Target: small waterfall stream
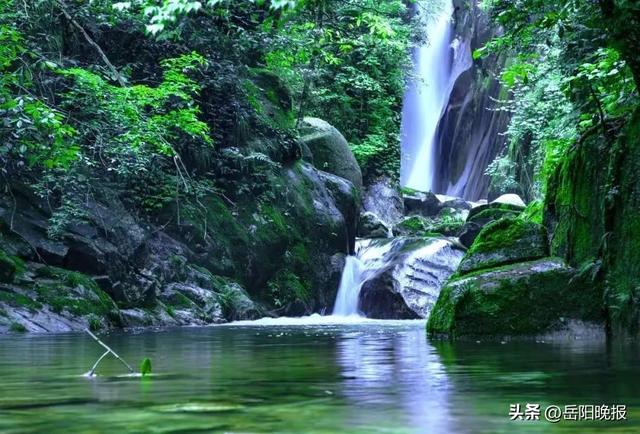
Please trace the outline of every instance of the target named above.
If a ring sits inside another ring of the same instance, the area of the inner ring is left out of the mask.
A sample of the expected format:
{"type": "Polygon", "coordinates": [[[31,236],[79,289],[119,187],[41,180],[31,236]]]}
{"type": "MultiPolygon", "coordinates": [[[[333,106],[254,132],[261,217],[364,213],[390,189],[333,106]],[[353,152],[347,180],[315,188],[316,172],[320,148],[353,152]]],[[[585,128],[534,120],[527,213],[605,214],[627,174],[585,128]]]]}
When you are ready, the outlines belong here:
{"type": "Polygon", "coordinates": [[[363,284],[385,265],[385,257],[392,247],[392,243],[387,243],[379,245],[373,240],[358,240],[356,243],[356,256],[347,256],[333,311],[333,316],[360,316],[358,309],[359,295],[363,284]]]}

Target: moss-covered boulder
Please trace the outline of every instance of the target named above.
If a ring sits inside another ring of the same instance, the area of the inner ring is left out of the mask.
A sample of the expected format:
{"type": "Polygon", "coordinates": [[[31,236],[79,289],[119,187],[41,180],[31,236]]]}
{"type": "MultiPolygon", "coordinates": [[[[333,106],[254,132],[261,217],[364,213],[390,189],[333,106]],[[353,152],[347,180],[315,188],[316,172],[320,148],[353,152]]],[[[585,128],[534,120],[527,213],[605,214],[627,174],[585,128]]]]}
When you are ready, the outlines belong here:
{"type": "Polygon", "coordinates": [[[571,320],[602,322],[602,292],[598,287],[579,278],[574,269],[566,266],[562,260],[555,258],[546,258],[535,261],[518,263],[488,270],[450,280],[443,288],[427,322],[427,330],[432,335],[445,335],[452,337],[527,335],[534,335],[562,328],[571,320]]]}
{"type": "Polygon", "coordinates": [[[532,260],[548,256],[547,233],[543,226],[517,218],[504,218],[488,225],[482,230],[467,252],[458,270],[458,274],[465,274],[474,271],[511,263],[532,260]]]}
{"type": "Polygon", "coordinates": [[[342,134],[335,128],[325,121],[317,118],[306,117],[303,121],[300,127],[300,140],[304,146],[308,148],[312,155],[315,167],[323,171],[328,172],[349,180],[358,190],[362,190],[362,175],[361,170],[348,143],[342,134]]]}

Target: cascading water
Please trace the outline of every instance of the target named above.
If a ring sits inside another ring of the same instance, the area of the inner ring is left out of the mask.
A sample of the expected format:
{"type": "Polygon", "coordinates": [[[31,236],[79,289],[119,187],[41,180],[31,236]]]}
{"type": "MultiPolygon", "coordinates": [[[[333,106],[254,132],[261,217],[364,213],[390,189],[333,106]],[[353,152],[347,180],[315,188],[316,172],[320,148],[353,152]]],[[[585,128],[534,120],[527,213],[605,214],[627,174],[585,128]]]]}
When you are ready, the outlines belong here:
{"type": "Polygon", "coordinates": [[[391,248],[392,243],[385,242],[381,244],[375,240],[360,240],[356,242],[356,255],[347,257],[346,260],[337,295],[333,312],[333,316],[355,316],[360,315],[358,308],[359,295],[362,287],[366,280],[374,275],[376,271],[383,267],[385,261],[385,257],[391,248]]]}
{"type": "MultiPolygon", "coordinates": [[[[452,40],[452,22],[453,6],[450,0],[443,0],[442,8],[435,18],[422,17],[426,27],[427,45],[416,47],[413,54],[414,66],[413,78],[409,83],[405,93],[402,114],[401,137],[402,156],[401,165],[401,182],[403,186],[423,191],[433,191],[435,167],[435,151],[437,147],[437,132],[439,123],[450,97],[455,82],[461,73],[470,67],[470,58],[461,47],[461,41],[452,40]]],[[[418,13],[424,15],[425,4],[418,3],[418,13]]]]}
{"type": "Polygon", "coordinates": [[[462,258],[463,252],[454,248],[451,241],[444,239],[434,239],[426,242],[420,247],[412,249],[411,245],[420,242],[413,238],[398,237],[391,240],[381,240],[369,239],[356,241],[356,256],[347,257],[336,300],[333,315],[343,317],[365,316],[360,310],[361,293],[365,283],[376,278],[384,273],[389,273],[394,283],[393,290],[400,294],[407,306],[420,317],[427,317],[438,296],[443,283],[455,270],[462,258]]]}

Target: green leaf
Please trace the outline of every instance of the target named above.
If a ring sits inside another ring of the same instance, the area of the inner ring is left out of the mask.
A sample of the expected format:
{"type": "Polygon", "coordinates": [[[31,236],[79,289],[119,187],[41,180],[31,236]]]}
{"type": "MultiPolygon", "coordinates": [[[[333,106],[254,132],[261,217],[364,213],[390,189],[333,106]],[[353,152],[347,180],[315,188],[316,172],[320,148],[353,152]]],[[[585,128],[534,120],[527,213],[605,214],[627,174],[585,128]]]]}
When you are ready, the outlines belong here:
{"type": "Polygon", "coordinates": [[[143,377],[152,373],[152,367],[151,362],[149,358],[144,358],[141,363],[140,366],[140,373],[141,373],[143,377]]]}

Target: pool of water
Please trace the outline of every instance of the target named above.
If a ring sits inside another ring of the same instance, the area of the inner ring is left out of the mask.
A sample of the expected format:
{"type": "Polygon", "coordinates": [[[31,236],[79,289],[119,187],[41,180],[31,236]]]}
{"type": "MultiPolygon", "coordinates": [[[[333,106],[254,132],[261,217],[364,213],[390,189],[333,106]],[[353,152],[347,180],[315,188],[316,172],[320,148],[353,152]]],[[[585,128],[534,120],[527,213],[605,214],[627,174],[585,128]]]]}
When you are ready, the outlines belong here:
{"type": "Polygon", "coordinates": [[[100,346],[84,334],[0,336],[0,433],[140,432],[317,433],[425,433],[598,432],[604,429],[614,432],[640,432],[640,352],[636,346],[611,347],[599,342],[517,343],[451,343],[427,341],[423,322],[360,321],[280,324],[267,321],[260,323],[150,331],[137,334],[114,333],[103,337],[131,365],[150,356],[155,376],[143,379],[123,376],[127,371],[113,358],[103,361],[96,379],[82,376],[102,353],[100,346]],[[627,422],[509,421],[510,403],[551,405],[588,404],[627,405],[627,422]]]}

